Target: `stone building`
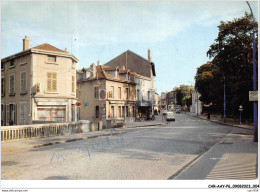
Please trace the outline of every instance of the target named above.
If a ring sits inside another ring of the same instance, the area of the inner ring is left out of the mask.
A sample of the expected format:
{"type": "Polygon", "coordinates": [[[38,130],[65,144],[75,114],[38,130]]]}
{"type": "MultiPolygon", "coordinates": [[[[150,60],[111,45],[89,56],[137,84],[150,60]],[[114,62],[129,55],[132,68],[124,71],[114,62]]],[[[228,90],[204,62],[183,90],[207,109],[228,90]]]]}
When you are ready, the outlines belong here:
{"type": "Polygon", "coordinates": [[[135,78],[134,76],[134,81],[136,84],[137,108],[137,114],[138,114],[146,119],[148,119],[150,114],[153,114],[154,96],[155,92],[154,83],[154,78],[156,75],[154,62],[151,60],[150,51],[148,48],[148,58],[146,59],[135,53],[129,50],[126,51],[105,64],[104,66],[117,67],[122,70],[129,70],[132,72],[136,73],[135,78]]]}
{"type": "Polygon", "coordinates": [[[23,50],[10,56],[1,59],[1,125],[20,125],[31,124],[35,122],[50,121],[62,122],[75,121],[76,119],[76,109],[75,104],[77,100],[76,95],[76,64],[78,60],[76,57],[69,53],[67,49],[61,50],[49,44],[45,43],[29,49],[29,41],[26,35],[23,41],[23,50]]]}
{"type": "Polygon", "coordinates": [[[94,63],[88,68],[83,68],[82,70],[78,70],[78,76],[77,93],[78,99],[82,102],[82,106],[79,109],[79,120],[89,120],[92,122],[102,122],[104,128],[105,123],[109,123],[110,125],[114,125],[122,121],[127,122],[135,120],[136,110],[136,89],[133,76],[130,71],[122,70],[117,67],[101,66],[98,61],[97,67],[94,63]]]}

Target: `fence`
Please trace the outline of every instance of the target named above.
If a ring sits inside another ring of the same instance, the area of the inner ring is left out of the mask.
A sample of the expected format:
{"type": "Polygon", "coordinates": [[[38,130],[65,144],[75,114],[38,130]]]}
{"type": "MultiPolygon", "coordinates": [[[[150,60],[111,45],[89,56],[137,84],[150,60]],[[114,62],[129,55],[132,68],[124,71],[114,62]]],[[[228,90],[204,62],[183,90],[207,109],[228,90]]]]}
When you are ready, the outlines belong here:
{"type": "Polygon", "coordinates": [[[70,122],[72,123],[62,123],[42,124],[27,125],[9,126],[2,126],[1,129],[1,141],[10,141],[24,139],[28,139],[46,137],[56,136],[60,135],[78,133],[82,132],[81,125],[83,124],[75,122],[70,122]]]}

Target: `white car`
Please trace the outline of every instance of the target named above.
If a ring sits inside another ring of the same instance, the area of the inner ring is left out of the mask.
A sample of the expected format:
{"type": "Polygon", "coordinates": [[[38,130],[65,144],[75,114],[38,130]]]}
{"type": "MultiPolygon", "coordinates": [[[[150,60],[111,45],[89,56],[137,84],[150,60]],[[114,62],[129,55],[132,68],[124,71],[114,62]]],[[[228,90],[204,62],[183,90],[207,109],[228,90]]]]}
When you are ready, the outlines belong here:
{"type": "Polygon", "coordinates": [[[166,115],[166,120],[169,121],[175,121],[175,117],[173,113],[174,112],[167,112],[166,115]]]}

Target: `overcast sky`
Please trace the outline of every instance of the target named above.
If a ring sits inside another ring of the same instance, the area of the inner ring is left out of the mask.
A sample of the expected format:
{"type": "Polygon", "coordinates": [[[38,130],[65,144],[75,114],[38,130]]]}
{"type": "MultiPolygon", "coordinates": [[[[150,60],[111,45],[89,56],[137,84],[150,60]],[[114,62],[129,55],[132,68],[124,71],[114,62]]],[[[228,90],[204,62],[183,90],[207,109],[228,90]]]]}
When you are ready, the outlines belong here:
{"type": "MultiPolygon", "coordinates": [[[[100,60],[102,65],[128,49],[147,59],[147,53],[148,47],[151,51],[151,57],[155,64],[156,71],[155,86],[159,94],[163,91],[170,91],[176,86],[183,84],[194,85],[194,77],[196,73],[196,68],[205,63],[209,60],[206,55],[207,50],[217,36],[218,32],[218,26],[221,20],[225,21],[240,17],[244,15],[245,11],[250,12],[249,8],[245,1],[212,1],[208,2],[204,1],[150,1],[136,2],[138,1],[126,2],[86,2],[67,1],[63,2],[57,1],[33,2],[14,2],[2,1],[1,9],[1,57],[3,58],[18,52],[22,51],[22,40],[26,34],[30,41],[30,48],[43,43],[48,43],[63,50],[66,48],[78,58],[79,62],[77,68],[87,67],[92,63],[100,60]]],[[[258,3],[255,1],[250,1],[251,6],[256,17],[258,20],[258,3]]]]}

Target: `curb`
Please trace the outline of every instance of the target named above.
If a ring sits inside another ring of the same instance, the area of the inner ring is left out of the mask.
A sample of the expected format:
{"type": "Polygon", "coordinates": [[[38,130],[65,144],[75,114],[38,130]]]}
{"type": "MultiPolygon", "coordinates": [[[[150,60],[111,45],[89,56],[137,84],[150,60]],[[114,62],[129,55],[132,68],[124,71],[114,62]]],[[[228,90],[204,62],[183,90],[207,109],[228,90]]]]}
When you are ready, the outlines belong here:
{"type": "Polygon", "coordinates": [[[127,132],[125,130],[124,132],[114,133],[110,134],[112,133],[107,133],[99,135],[88,136],[86,137],[82,137],[74,139],[69,139],[61,141],[52,142],[38,145],[33,146],[30,148],[37,148],[47,146],[58,144],[62,144],[72,142],[81,140],[85,140],[94,138],[103,136],[116,135],[123,134],[127,132]]]}
{"type": "Polygon", "coordinates": [[[155,126],[160,125],[166,125],[166,123],[161,123],[157,124],[151,124],[147,125],[133,126],[129,127],[127,126],[123,126],[123,128],[130,128],[143,127],[155,126]]]}
{"type": "Polygon", "coordinates": [[[253,130],[253,128],[251,127],[242,127],[238,125],[228,124],[229,123],[220,122],[216,120],[209,120],[205,118],[199,116],[191,115],[193,114],[188,114],[188,115],[198,118],[205,120],[210,121],[214,123],[225,125],[239,128],[253,130]]]}

